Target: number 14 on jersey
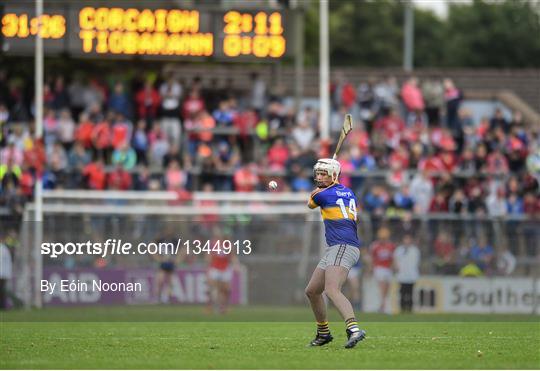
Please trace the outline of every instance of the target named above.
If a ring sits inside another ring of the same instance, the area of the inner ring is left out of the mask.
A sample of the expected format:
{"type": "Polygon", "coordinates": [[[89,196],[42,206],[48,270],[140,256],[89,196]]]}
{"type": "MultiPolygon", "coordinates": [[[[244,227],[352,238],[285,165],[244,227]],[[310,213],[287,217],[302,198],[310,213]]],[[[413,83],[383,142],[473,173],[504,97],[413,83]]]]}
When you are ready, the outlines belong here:
{"type": "Polygon", "coordinates": [[[345,206],[345,202],[342,197],[337,199],[336,203],[340,208],[342,214],[345,219],[350,219],[352,215],[352,219],[356,221],[357,219],[357,212],[356,203],[354,199],[349,199],[348,211],[345,206]]]}

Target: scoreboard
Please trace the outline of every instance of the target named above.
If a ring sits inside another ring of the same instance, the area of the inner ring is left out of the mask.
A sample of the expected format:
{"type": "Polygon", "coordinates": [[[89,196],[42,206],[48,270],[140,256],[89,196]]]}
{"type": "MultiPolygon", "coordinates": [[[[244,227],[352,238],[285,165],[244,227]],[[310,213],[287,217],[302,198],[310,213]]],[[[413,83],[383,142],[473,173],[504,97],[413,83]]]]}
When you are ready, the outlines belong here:
{"type": "Polygon", "coordinates": [[[76,56],[110,57],[121,56],[135,56],[161,58],[172,57],[188,59],[193,58],[213,58],[235,60],[273,60],[292,54],[289,42],[288,12],[280,10],[251,10],[231,9],[218,11],[201,8],[189,9],[158,7],[141,7],[134,1],[128,2],[129,6],[105,5],[112,2],[105,2],[95,5],[87,5],[83,2],[58,2],[46,1],[39,29],[33,2],[12,1],[0,8],[1,24],[1,51],[8,55],[32,55],[34,51],[35,37],[39,30],[44,44],[44,52],[50,55],[66,53],[76,56]]]}

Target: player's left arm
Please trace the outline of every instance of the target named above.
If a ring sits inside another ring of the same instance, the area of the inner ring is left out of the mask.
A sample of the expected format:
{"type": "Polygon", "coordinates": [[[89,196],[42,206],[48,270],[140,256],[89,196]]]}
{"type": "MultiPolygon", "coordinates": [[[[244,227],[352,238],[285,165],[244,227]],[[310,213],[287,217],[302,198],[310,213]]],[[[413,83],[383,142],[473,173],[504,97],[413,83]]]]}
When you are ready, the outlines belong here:
{"type": "Polygon", "coordinates": [[[311,193],[310,198],[307,205],[310,209],[314,209],[320,206],[320,204],[319,195],[321,191],[320,189],[316,189],[311,193]]]}

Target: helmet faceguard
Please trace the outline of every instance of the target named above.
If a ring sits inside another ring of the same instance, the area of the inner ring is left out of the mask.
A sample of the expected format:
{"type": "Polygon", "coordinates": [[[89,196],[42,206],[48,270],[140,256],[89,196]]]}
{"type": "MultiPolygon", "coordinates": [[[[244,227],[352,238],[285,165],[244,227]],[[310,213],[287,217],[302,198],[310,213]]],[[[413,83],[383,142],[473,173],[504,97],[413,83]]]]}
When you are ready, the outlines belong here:
{"type": "Polygon", "coordinates": [[[337,182],[341,169],[339,162],[336,160],[328,158],[324,158],[318,160],[313,169],[313,173],[314,179],[316,183],[319,188],[324,188],[329,186],[331,184],[324,184],[317,180],[317,172],[323,172],[327,175],[331,177],[331,183],[337,182]]]}

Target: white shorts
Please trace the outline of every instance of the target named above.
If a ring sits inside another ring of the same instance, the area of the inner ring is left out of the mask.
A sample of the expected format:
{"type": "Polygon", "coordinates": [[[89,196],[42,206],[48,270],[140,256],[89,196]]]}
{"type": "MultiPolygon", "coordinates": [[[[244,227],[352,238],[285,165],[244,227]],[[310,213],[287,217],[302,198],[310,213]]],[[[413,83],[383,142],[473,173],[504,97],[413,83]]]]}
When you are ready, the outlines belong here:
{"type": "Polygon", "coordinates": [[[350,270],[352,266],[356,264],[360,256],[359,248],[351,245],[343,244],[327,247],[317,267],[325,270],[329,266],[341,266],[349,270],[350,270]]]}
{"type": "Polygon", "coordinates": [[[374,277],[376,281],[389,282],[392,280],[393,274],[391,269],[390,268],[382,267],[374,267],[373,274],[374,277]]]}
{"type": "Polygon", "coordinates": [[[208,272],[208,276],[210,280],[224,282],[230,282],[232,279],[233,271],[230,267],[224,270],[220,270],[215,268],[209,268],[208,272]]]}

